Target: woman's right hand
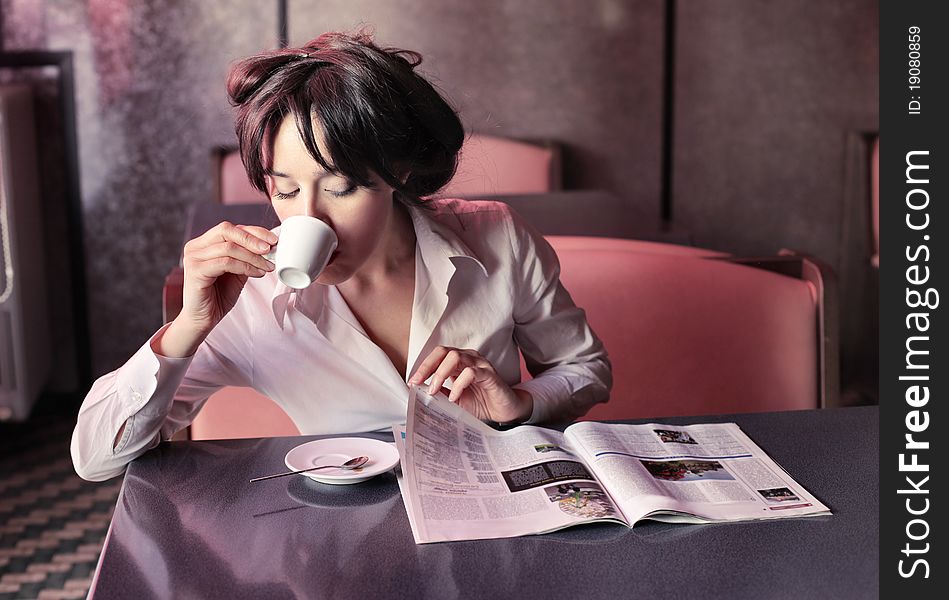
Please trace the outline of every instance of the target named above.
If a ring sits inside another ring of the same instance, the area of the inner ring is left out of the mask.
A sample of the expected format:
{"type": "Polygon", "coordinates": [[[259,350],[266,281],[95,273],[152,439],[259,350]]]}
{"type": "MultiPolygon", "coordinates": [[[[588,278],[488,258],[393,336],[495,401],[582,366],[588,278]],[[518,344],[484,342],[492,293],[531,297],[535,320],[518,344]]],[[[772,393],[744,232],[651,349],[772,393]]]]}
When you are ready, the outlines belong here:
{"type": "Polygon", "coordinates": [[[274,264],[264,257],[277,241],[277,236],[266,228],[255,226],[237,226],[225,221],[185,244],[183,255],[184,272],[182,310],[165,333],[157,351],[166,356],[190,356],[210,332],[234,306],[248,277],[262,277],[274,268],[274,264]]]}

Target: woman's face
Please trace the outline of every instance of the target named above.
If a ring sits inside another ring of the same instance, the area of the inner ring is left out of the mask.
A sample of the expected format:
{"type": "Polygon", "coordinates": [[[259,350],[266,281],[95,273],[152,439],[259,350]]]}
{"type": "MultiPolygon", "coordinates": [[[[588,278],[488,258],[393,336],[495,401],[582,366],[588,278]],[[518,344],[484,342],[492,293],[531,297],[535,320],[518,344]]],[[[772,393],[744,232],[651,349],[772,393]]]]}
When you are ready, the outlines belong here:
{"type": "MultiPolygon", "coordinates": [[[[344,177],[328,173],[310,156],[298,131],[293,116],[289,114],[282,122],[274,139],[272,171],[267,175],[272,205],[281,222],[290,216],[305,215],[316,217],[330,225],[338,237],[338,247],[330,262],[316,282],[326,285],[334,285],[346,281],[363,266],[373,254],[385,250],[384,245],[393,227],[393,189],[374,173],[370,173],[373,181],[373,188],[359,187],[344,177]]],[[[329,158],[319,124],[314,121],[314,138],[322,155],[329,158]]]]}

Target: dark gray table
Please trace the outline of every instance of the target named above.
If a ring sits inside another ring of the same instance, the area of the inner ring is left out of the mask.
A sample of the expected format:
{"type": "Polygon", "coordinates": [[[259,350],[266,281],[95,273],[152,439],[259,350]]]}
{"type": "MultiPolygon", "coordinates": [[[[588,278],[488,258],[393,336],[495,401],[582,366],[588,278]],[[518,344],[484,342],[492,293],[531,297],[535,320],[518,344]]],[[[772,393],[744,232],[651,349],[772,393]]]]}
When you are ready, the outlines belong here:
{"type": "Polygon", "coordinates": [[[507,539],[415,546],[394,475],[388,474],[352,488],[327,486],[297,477],[250,484],[249,477],[281,471],[287,450],[316,436],[271,439],[164,443],[129,465],[92,591],[96,599],[168,597],[189,598],[548,598],[567,597],[628,598],[870,598],[878,596],[878,408],[863,407],[799,412],[663,419],[670,423],[735,421],[796,479],[832,509],[834,516],[761,522],[706,525],[675,525],[647,522],[630,529],[616,525],[588,525],[546,535],[507,539]]]}

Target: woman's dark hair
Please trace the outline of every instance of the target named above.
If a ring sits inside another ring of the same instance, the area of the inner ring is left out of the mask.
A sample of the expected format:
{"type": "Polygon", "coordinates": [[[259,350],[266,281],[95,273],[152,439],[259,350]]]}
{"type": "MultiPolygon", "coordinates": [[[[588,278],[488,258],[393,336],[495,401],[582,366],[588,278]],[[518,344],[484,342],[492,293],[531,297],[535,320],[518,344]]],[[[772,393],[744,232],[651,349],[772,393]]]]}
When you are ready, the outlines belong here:
{"type": "Polygon", "coordinates": [[[424,77],[414,72],[422,57],[416,52],[375,46],[369,33],[325,33],[300,48],[276,49],[237,61],[232,67],[226,83],[230,101],[237,108],[236,127],[242,159],[252,185],[267,194],[266,175],[272,167],[272,141],[285,115],[292,114],[308,151],[323,168],[363,186],[371,185],[370,169],[396,190],[396,197],[406,204],[420,204],[421,198],[434,194],[453,177],[464,136],[463,127],[455,111],[424,77]],[[321,155],[313,136],[313,121],[322,127],[328,156],[321,155]]]}

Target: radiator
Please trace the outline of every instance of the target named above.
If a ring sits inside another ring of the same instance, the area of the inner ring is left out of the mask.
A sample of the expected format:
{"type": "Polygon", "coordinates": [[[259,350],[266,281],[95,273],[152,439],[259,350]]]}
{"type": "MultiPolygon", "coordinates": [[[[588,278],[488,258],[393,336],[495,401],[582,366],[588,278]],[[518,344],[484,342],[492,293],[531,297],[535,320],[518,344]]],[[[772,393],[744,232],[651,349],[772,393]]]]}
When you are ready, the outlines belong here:
{"type": "Polygon", "coordinates": [[[48,380],[51,359],[41,202],[37,165],[38,161],[32,93],[27,85],[0,85],[0,420],[25,420],[48,380]]]}

